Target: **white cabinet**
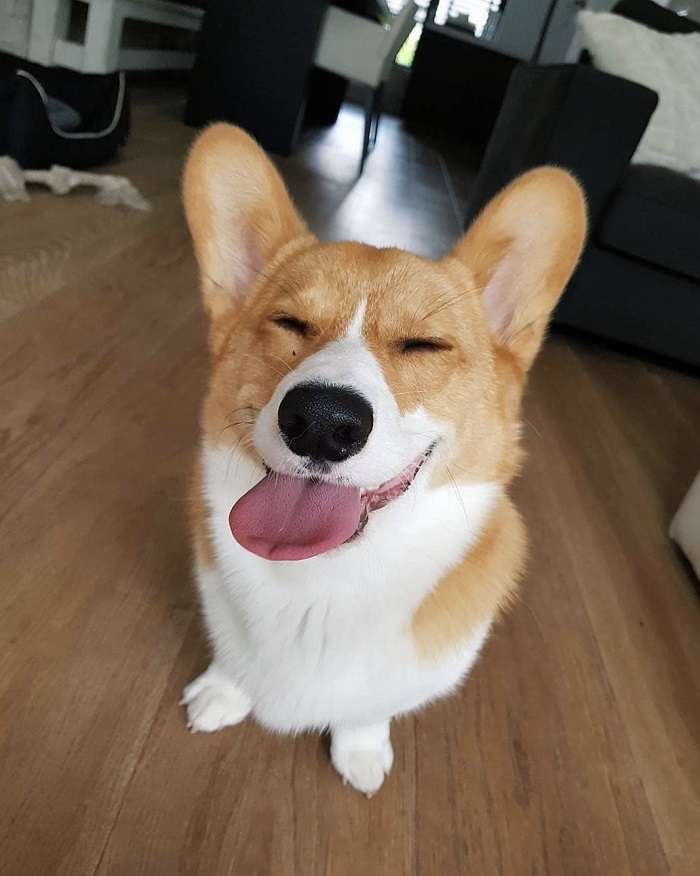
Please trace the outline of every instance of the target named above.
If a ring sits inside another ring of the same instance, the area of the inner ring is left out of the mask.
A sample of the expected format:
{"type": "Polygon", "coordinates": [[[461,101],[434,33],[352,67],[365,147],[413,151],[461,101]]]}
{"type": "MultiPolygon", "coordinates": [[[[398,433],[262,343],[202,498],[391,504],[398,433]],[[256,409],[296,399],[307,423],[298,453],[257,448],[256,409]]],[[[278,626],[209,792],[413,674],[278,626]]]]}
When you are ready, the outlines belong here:
{"type": "Polygon", "coordinates": [[[131,48],[123,42],[124,21],[128,19],[188,31],[199,31],[203,15],[203,10],[167,0],[74,0],[87,6],[86,24],[81,39],[68,39],[72,0],[0,0],[0,49],[45,65],[57,65],[88,73],[104,73],[127,69],[175,69],[191,67],[194,53],[186,51],[171,51],[154,48],[131,48]]]}

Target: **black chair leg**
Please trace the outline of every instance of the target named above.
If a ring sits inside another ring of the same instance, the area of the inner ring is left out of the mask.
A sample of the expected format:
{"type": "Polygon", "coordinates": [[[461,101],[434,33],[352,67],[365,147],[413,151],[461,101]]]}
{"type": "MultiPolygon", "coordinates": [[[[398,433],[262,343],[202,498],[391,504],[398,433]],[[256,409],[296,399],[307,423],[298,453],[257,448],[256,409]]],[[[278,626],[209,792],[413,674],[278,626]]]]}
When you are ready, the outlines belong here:
{"type": "Polygon", "coordinates": [[[370,149],[372,149],[376,143],[379,124],[380,120],[384,85],[382,84],[374,91],[373,108],[373,129],[371,139],[370,149]]]}
{"type": "Polygon", "coordinates": [[[373,89],[368,87],[365,98],[365,121],[364,130],[363,147],[359,170],[359,174],[362,174],[368,153],[369,153],[374,111],[375,93],[373,89]]]}
{"type": "Polygon", "coordinates": [[[362,155],[359,170],[361,176],[368,155],[376,143],[379,120],[381,112],[381,105],[383,86],[381,84],[378,88],[372,89],[368,87],[365,99],[365,121],[363,147],[362,155]]]}

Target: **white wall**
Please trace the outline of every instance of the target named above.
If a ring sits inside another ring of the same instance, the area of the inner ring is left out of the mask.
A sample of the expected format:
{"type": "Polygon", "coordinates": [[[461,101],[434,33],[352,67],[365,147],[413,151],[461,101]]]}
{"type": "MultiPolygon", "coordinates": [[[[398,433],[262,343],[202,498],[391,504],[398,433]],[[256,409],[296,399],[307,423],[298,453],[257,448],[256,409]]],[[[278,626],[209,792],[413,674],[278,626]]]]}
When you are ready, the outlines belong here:
{"type": "Polygon", "coordinates": [[[538,60],[542,63],[549,64],[575,62],[580,54],[582,46],[576,27],[576,14],[582,6],[592,11],[609,11],[618,0],[590,0],[584,3],[573,0],[557,0],[540,56],[538,60]]]}
{"type": "Polygon", "coordinates": [[[31,0],[0,0],[0,50],[21,56],[25,56],[28,43],[29,27],[31,15],[31,0]]]}
{"type": "MultiPolygon", "coordinates": [[[[539,61],[546,64],[576,62],[582,50],[582,41],[576,27],[576,14],[582,6],[591,11],[603,12],[611,10],[618,0],[588,0],[584,3],[573,0],[557,0],[540,56],[539,61]]],[[[695,3],[700,7],[700,0],[654,0],[659,6],[676,6],[685,5],[687,9],[695,3]]]]}
{"type": "MultiPolygon", "coordinates": [[[[572,46],[576,31],[576,14],[583,6],[592,11],[609,11],[618,0],[556,0],[539,58],[535,59],[535,52],[550,9],[551,0],[512,0],[505,8],[496,44],[499,51],[524,60],[538,60],[542,63],[560,63],[575,60],[580,53],[580,44],[572,46]]],[[[656,0],[664,4],[671,0],[656,0]]]]}
{"type": "Polygon", "coordinates": [[[503,13],[498,33],[497,40],[494,44],[498,51],[519,59],[529,61],[534,59],[534,55],[552,0],[512,0],[506,6],[503,13]]]}

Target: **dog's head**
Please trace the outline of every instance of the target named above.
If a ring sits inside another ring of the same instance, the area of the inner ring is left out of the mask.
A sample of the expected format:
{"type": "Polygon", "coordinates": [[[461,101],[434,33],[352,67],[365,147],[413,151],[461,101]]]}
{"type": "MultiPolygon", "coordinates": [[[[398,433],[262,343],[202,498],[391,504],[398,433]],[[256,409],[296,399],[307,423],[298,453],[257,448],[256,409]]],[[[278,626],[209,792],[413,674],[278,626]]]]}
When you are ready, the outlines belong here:
{"type": "Polygon", "coordinates": [[[489,204],[453,250],[437,262],[394,249],[378,249],[358,243],[323,243],[311,235],[296,212],[278,174],[258,145],[239,129],[217,124],[201,134],[190,154],[184,176],[185,208],[200,268],[203,297],[210,320],[211,380],[202,423],[208,445],[234,447],[260,468],[260,482],[237,502],[230,518],[235,537],[247,548],[270,559],[304,559],[339,545],[361,530],[370,512],[398,499],[417,480],[425,490],[451,479],[460,482],[508,482],[518,468],[519,409],[525,377],[541,343],[550,313],[578,261],[585,233],[585,206],[579,186],[564,170],[543,167],[521,176],[489,204]]]}

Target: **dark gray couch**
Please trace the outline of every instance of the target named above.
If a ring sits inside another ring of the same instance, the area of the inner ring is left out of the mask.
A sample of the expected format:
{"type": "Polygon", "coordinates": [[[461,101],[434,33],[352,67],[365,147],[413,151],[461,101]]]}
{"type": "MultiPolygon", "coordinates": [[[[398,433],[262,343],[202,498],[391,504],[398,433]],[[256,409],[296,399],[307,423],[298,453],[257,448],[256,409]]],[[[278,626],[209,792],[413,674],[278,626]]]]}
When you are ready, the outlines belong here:
{"type": "MultiPolygon", "coordinates": [[[[700,182],[665,168],[629,163],[659,98],[649,89],[581,63],[548,67],[522,64],[514,69],[501,110],[482,161],[469,207],[468,223],[495,192],[523,170],[539,164],[555,164],[570,169],[585,187],[590,211],[590,234],[584,256],[554,315],[555,322],[695,365],[700,365],[700,182]]],[[[614,12],[665,32],[700,31],[700,26],[646,0],[626,0],[615,7],[614,12]]]]}

